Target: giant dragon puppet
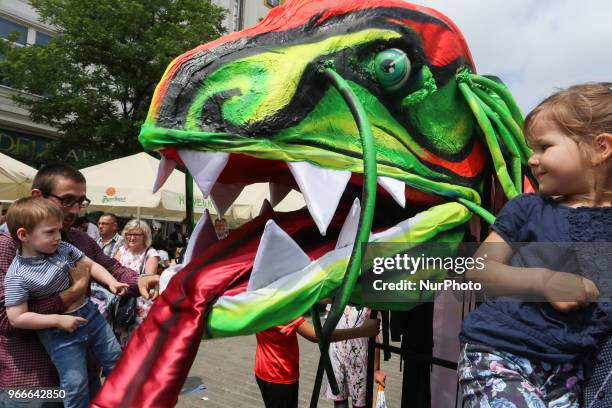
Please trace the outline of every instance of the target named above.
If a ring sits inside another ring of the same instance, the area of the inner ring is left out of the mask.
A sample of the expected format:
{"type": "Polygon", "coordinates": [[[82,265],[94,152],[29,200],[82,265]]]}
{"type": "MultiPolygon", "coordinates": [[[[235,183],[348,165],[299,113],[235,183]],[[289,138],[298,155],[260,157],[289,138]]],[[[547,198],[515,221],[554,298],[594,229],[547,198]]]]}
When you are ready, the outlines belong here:
{"type": "Polygon", "coordinates": [[[157,188],[176,163],[184,164],[206,197],[211,194],[217,204],[231,202],[244,185],[256,182],[271,182],[271,207],[218,243],[211,239],[208,217],[203,217],[192,235],[186,264],[155,303],[93,403],[95,407],[173,407],[203,339],[252,334],[293,319],[309,311],[319,299],[333,298],[332,313],[318,332],[322,356],[326,355],[329,337],[347,303],[370,306],[380,310],[409,310],[419,301],[408,297],[402,302],[365,302],[359,279],[363,242],[460,242],[474,213],[491,224],[494,219],[484,192],[493,178],[509,199],[522,191],[523,173],[530,153],[521,132],[522,116],[507,88],[497,79],[478,75],[464,38],[453,22],[437,11],[398,0],[292,0],[274,9],[257,26],[230,34],[180,55],[170,64],[157,87],[139,138],[144,148],[162,153],[157,188]],[[293,188],[303,193],[307,208],[289,213],[276,212],[271,208],[293,188]]]}

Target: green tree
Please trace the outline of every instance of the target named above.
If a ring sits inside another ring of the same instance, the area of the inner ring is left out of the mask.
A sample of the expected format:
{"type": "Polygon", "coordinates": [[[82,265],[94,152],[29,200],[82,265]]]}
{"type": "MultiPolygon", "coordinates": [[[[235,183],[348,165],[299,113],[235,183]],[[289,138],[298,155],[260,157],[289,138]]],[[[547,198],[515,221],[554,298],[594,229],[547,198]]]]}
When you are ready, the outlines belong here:
{"type": "Polygon", "coordinates": [[[205,0],[30,0],[45,22],[57,28],[57,33],[48,44],[19,47],[8,41],[0,41],[0,52],[4,57],[0,65],[0,75],[14,87],[42,97],[23,94],[15,96],[15,101],[29,110],[34,121],[51,125],[63,133],[64,137],[51,143],[45,158],[49,160],[64,160],[66,150],[81,149],[94,153],[88,155],[90,164],[142,151],[137,139],[140,126],[144,120],[156,85],[172,59],[184,52],[218,37],[225,32],[222,23],[226,10],[205,0]]]}

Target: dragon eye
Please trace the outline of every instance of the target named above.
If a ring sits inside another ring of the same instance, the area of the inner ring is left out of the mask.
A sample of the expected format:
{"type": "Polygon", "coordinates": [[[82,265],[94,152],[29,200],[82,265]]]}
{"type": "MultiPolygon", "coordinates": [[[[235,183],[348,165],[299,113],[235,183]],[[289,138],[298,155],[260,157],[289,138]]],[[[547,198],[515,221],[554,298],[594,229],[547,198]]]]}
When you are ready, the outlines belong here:
{"type": "Polygon", "coordinates": [[[378,82],[386,89],[390,91],[393,91],[398,89],[406,83],[410,75],[411,65],[409,58],[402,50],[393,48],[380,52],[375,59],[375,71],[378,82]]]}

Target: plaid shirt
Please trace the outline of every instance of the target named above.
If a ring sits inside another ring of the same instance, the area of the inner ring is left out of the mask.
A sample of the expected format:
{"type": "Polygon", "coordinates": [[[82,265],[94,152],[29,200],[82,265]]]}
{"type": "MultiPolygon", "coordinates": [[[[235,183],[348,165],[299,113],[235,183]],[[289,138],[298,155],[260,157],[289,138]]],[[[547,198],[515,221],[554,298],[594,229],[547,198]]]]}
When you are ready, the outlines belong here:
{"type": "MultiPolygon", "coordinates": [[[[39,341],[35,331],[18,329],[11,326],[7,318],[4,301],[4,280],[7,270],[16,254],[16,245],[12,238],[7,233],[0,233],[0,389],[15,387],[52,387],[58,385],[58,377],[54,366],[42,345],[39,341]]],[[[107,269],[117,280],[131,285],[130,291],[133,296],[137,294],[137,280],[138,274],[134,271],[124,267],[115,259],[107,257],[97,243],[84,232],[71,228],[63,239],[77,247],[87,256],[107,269]]],[[[29,302],[28,310],[37,313],[47,314],[62,313],[67,306],[62,301],[58,293],[48,298],[29,302]]]]}
{"type": "Polygon", "coordinates": [[[115,255],[124,244],[124,238],[120,234],[116,233],[109,241],[104,244],[103,242],[103,238],[99,237],[96,242],[102,249],[105,255],[110,257],[114,257],[115,255]]]}

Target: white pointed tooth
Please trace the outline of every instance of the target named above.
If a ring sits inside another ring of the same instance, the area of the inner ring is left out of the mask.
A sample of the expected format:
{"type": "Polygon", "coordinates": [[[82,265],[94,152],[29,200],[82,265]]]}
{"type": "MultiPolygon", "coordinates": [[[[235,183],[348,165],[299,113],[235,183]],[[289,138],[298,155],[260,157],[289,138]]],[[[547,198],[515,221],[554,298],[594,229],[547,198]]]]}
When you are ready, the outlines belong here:
{"type": "Polygon", "coordinates": [[[288,166],[294,177],[303,195],[310,213],[320,232],[324,236],[336,210],[342,195],[351,176],[351,172],[327,169],[324,169],[306,162],[287,162],[288,166]]]}
{"type": "Polygon", "coordinates": [[[270,195],[270,204],[274,207],[282,201],[289,193],[292,189],[291,187],[281,184],[273,183],[269,183],[270,195]]]}
{"type": "Polygon", "coordinates": [[[225,213],[231,206],[243,190],[246,184],[224,184],[216,183],[212,188],[210,194],[219,217],[222,217],[225,213]]]}
{"type": "Polygon", "coordinates": [[[212,244],[218,241],[214,226],[208,210],[205,210],[195,227],[188,241],[184,256],[183,264],[185,265],[190,262],[193,258],[199,254],[212,244]]]}
{"type": "Polygon", "coordinates": [[[209,194],[217,179],[227,164],[229,157],[229,153],[209,152],[203,152],[184,149],[179,149],[178,153],[198,186],[202,192],[204,198],[208,198],[209,194]]]}
{"type": "Polygon", "coordinates": [[[273,220],[269,220],[266,224],[255,258],[247,289],[249,291],[258,289],[267,286],[271,283],[283,277],[306,267],[310,262],[310,258],[289,235],[278,226],[273,220]]]}
{"type": "Polygon", "coordinates": [[[171,159],[167,159],[163,154],[158,166],[157,173],[153,188],[153,193],[156,193],[163,185],[167,180],[170,175],[174,170],[177,164],[177,162],[171,159]]]}
{"type": "Polygon", "coordinates": [[[335,247],[336,249],[348,246],[354,244],[354,242],[358,228],[361,208],[359,198],[355,198],[355,199],[351,207],[341,230],[335,247]]]}
{"type": "Polygon", "coordinates": [[[262,215],[265,213],[270,212],[274,212],[274,210],[270,202],[266,199],[264,199],[263,203],[258,215],[262,215]]]}
{"type": "Polygon", "coordinates": [[[379,176],[377,179],[378,184],[386,190],[402,208],[405,208],[406,203],[405,192],[405,183],[400,180],[388,177],[383,176],[379,176]]]}

